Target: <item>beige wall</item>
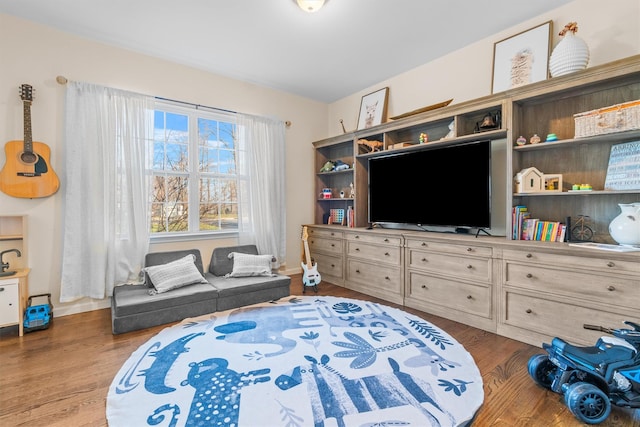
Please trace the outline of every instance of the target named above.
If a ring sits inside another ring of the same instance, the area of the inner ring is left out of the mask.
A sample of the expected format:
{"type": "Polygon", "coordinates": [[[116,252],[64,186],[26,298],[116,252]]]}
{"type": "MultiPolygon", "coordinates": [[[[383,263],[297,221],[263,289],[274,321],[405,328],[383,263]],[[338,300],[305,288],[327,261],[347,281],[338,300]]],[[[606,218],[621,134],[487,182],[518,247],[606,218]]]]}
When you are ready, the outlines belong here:
{"type": "MultiPolygon", "coordinates": [[[[259,115],[272,116],[291,121],[292,125],[287,131],[287,272],[299,271],[301,224],[313,221],[313,154],[311,142],[341,133],[340,119],[344,120],[347,130],[355,129],[361,96],[384,86],[390,87],[389,117],[451,98],[458,102],[490,94],[493,46],[495,42],[549,20],[554,21],[554,35],[569,21],[578,21],[580,35],[591,49],[591,66],[640,53],[640,3],[636,0],[621,0],[605,5],[595,0],[577,0],[571,3],[455,52],[328,105],[269,89],[214,75],[201,71],[93,42],[0,13],[0,111],[0,143],[23,138],[22,105],[16,88],[23,83],[32,84],[36,90],[32,111],[34,140],[44,142],[52,148],[52,167],[64,178],[62,122],[64,88],[55,82],[56,75],[63,75],[71,80],[84,81],[174,99],[259,115]]],[[[30,294],[52,292],[56,316],[108,306],[108,300],[84,300],[67,304],[59,304],[62,200],[66,185],[63,179],[60,191],[52,197],[41,199],[16,199],[0,193],[0,215],[29,215],[29,234],[30,294]]],[[[214,247],[234,243],[226,240],[179,242],[178,247],[199,247],[206,260],[214,247]]],[[[169,250],[170,244],[153,245],[153,250],[169,250]]],[[[0,164],[4,164],[4,151],[1,152],[0,164]]],[[[437,35],[430,43],[445,35],[437,35]]],[[[553,45],[560,40],[556,34],[553,45]]]]}
{"type": "MultiPolygon", "coordinates": [[[[142,55],[96,43],[7,15],[0,15],[0,146],[9,140],[23,140],[23,110],[17,87],[24,83],[31,84],[36,90],[32,110],[33,139],[51,146],[51,164],[61,179],[61,189],[51,197],[39,199],[18,199],[0,192],[0,215],[28,215],[29,236],[30,294],[52,293],[56,316],[108,306],[109,300],[84,300],[67,304],[59,304],[61,265],[61,225],[63,196],[65,191],[62,135],[64,87],[56,83],[55,76],[62,75],[71,80],[89,82],[142,93],[258,115],[276,117],[293,122],[286,132],[287,214],[287,266],[293,272],[300,270],[300,248],[301,224],[312,221],[313,197],[311,193],[313,154],[311,141],[326,137],[326,121],[328,106],[308,99],[234,80],[142,55]]],[[[179,247],[196,246],[202,250],[204,259],[208,259],[214,246],[234,244],[232,239],[177,243],[179,247]]],[[[168,250],[169,244],[153,245],[153,250],[168,250]]],[[[2,149],[0,165],[4,165],[6,155],[2,149]]]]}
{"type": "MultiPolygon", "coordinates": [[[[453,98],[453,104],[491,94],[493,51],[494,43],[548,21],[553,21],[553,33],[552,48],[562,39],[557,33],[569,22],[576,21],[579,27],[578,34],[590,47],[590,66],[602,64],[640,53],[640,2],[636,0],[620,0],[604,3],[600,0],[577,0],[534,18],[433,61],[387,80],[333,103],[329,106],[328,133],[333,136],[342,132],[339,119],[343,119],[347,130],[355,129],[362,96],[383,87],[389,87],[388,118],[397,115],[453,98]]],[[[446,34],[425,38],[425,43],[435,43],[446,34]]],[[[452,29],[452,31],[464,31],[464,29],[452,29]]]]}

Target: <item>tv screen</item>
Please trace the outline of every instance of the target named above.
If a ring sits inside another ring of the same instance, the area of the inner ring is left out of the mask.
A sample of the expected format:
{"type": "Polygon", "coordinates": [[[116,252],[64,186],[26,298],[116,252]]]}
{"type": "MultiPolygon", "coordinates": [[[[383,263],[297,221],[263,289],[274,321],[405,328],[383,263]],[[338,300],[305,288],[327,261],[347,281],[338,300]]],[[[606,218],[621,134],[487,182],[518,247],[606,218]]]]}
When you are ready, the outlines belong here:
{"type": "MultiPolygon", "coordinates": [[[[462,144],[416,150],[370,158],[368,166],[369,184],[368,204],[369,222],[381,225],[390,224],[413,224],[428,230],[430,226],[457,228],[490,228],[491,221],[491,141],[477,141],[462,144]]],[[[450,231],[437,229],[434,231],[450,231]]]]}

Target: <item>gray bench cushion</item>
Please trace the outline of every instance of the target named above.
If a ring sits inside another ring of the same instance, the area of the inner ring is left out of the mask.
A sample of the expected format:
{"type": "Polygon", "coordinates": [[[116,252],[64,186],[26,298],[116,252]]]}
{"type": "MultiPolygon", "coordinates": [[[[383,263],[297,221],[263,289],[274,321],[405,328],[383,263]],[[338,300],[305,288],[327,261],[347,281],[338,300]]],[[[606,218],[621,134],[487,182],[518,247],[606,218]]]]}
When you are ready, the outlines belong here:
{"type": "MultiPolygon", "coordinates": [[[[289,295],[290,277],[282,275],[270,277],[258,276],[234,278],[227,278],[223,276],[233,271],[233,260],[228,258],[230,252],[239,252],[258,255],[256,245],[214,248],[209,268],[210,272],[202,274],[210,283],[190,285],[163,293],[150,295],[148,285],[125,285],[115,287],[112,299],[112,332],[117,334],[182,320],[188,318],[281,298],[289,295]]],[[[190,254],[196,255],[195,264],[201,273],[203,269],[202,259],[199,249],[150,253],[145,256],[145,266],[165,264],[190,254]]]]}
{"type": "Polygon", "coordinates": [[[171,308],[178,304],[181,305],[189,304],[205,300],[212,300],[211,307],[211,312],[217,311],[216,300],[218,296],[218,292],[214,286],[208,284],[196,284],[190,285],[164,293],[149,295],[149,288],[144,285],[125,285],[115,287],[113,296],[115,309],[114,314],[118,317],[147,312],[171,308]]]}

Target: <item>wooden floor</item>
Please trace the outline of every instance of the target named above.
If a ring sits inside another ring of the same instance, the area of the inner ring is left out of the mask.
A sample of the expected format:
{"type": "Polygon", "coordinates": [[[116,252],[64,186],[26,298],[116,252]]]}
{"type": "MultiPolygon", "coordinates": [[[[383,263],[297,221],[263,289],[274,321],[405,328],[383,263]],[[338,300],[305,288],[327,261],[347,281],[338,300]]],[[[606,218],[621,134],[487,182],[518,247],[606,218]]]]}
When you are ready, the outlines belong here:
{"type": "MultiPolygon", "coordinates": [[[[106,426],[105,407],[108,389],[118,370],[134,351],[167,325],[115,336],[111,334],[110,311],[106,309],[56,318],[48,329],[29,333],[19,338],[16,326],[0,329],[0,427],[27,426],[33,427],[50,426],[106,426]]],[[[406,307],[405,310],[433,323],[448,332],[470,352],[479,368],[484,382],[485,400],[477,415],[473,426],[582,426],[567,409],[561,396],[536,386],[527,374],[526,365],[531,355],[543,352],[538,348],[406,307]]],[[[623,410],[614,406],[611,416],[601,426],[640,426],[640,411],[623,410]]],[[[323,282],[317,295],[332,295],[379,302],[392,307],[403,307],[323,282]]],[[[291,295],[302,295],[302,284],[300,274],[292,277],[291,295]]],[[[314,294],[308,289],[307,295],[314,294]]]]}

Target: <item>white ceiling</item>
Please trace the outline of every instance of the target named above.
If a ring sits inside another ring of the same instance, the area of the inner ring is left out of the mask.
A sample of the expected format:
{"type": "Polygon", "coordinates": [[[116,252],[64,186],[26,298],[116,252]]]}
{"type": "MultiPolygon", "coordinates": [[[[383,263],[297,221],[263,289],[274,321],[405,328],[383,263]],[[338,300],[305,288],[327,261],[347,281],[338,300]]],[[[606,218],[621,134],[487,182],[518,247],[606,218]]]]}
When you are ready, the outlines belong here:
{"type": "Polygon", "coordinates": [[[0,0],[0,12],[30,20],[90,39],[242,80],[288,92],[327,103],[337,100],[553,9],[572,0],[329,0],[321,10],[315,13],[305,13],[292,0],[0,0]]]}

